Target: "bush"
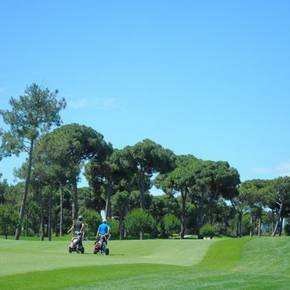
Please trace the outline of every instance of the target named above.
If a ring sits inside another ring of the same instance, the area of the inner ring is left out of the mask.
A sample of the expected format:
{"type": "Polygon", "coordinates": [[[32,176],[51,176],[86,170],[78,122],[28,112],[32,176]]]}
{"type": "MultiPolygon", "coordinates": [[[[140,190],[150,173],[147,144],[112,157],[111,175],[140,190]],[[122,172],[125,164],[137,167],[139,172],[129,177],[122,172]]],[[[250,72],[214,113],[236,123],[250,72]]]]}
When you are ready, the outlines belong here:
{"type": "Polygon", "coordinates": [[[87,209],[82,212],[83,219],[84,217],[84,223],[86,224],[86,228],[85,230],[87,237],[91,238],[95,237],[97,229],[102,220],[100,214],[94,210],[88,209],[87,209]]]}
{"type": "Polygon", "coordinates": [[[212,238],[215,234],[214,226],[210,224],[207,224],[203,225],[200,229],[199,235],[202,237],[207,237],[212,238]]]}
{"type": "Polygon", "coordinates": [[[118,238],[119,234],[119,221],[115,219],[110,219],[108,222],[109,227],[110,225],[110,230],[111,238],[115,239],[118,238]]]}
{"type": "Polygon", "coordinates": [[[161,227],[161,231],[165,232],[164,233],[164,236],[168,237],[168,236],[173,234],[174,233],[179,232],[180,228],[180,221],[175,215],[171,214],[166,214],[162,219],[160,227],[161,227]]]}
{"type": "Polygon", "coordinates": [[[288,236],[290,236],[290,224],[286,224],[284,227],[285,234],[288,236]]]}
{"type": "Polygon", "coordinates": [[[125,219],[125,223],[126,227],[127,228],[130,235],[137,237],[141,231],[146,232],[151,232],[155,224],[153,217],[148,213],[142,209],[135,209],[128,213],[125,219]]]}

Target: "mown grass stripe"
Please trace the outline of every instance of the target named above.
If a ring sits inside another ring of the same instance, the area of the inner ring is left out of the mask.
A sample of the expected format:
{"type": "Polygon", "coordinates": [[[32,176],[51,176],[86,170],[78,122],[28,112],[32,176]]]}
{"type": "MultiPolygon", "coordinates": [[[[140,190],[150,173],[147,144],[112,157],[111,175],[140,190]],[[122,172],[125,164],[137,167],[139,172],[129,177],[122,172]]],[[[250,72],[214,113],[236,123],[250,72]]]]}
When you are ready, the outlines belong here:
{"type": "Polygon", "coordinates": [[[60,269],[48,271],[41,271],[18,274],[0,277],[0,289],[18,290],[21,289],[25,290],[28,289],[34,290],[61,289],[73,287],[74,288],[82,287],[85,285],[89,285],[97,281],[101,282],[106,281],[117,281],[120,279],[124,279],[140,275],[140,273],[146,276],[151,273],[170,272],[177,270],[179,266],[160,265],[140,264],[129,264],[125,265],[113,265],[86,267],[72,268],[60,269]]]}
{"type": "Polygon", "coordinates": [[[199,268],[216,269],[223,270],[233,268],[241,260],[241,256],[242,250],[245,245],[250,239],[248,238],[242,238],[240,239],[225,239],[218,241],[210,246],[206,254],[202,260],[197,266],[199,268]]]}

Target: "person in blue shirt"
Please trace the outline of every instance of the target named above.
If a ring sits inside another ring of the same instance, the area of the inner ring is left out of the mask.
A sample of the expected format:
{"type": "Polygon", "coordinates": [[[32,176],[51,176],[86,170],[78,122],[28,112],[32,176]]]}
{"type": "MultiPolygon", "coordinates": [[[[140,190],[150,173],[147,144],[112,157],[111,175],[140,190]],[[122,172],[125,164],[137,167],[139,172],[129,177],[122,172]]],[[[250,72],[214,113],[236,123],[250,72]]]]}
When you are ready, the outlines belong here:
{"type": "Polygon", "coordinates": [[[110,228],[108,224],[107,225],[107,220],[105,219],[104,218],[102,224],[99,225],[96,236],[97,238],[97,239],[101,236],[105,236],[107,240],[110,234],[110,228]]]}
{"type": "Polygon", "coordinates": [[[102,223],[99,226],[96,234],[95,251],[101,251],[101,253],[108,255],[109,251],[108,246],[107,248],[108,242],[108,240],[110,236],[110,227],[107,223],[106,219],[104,218],[102,223]]]}

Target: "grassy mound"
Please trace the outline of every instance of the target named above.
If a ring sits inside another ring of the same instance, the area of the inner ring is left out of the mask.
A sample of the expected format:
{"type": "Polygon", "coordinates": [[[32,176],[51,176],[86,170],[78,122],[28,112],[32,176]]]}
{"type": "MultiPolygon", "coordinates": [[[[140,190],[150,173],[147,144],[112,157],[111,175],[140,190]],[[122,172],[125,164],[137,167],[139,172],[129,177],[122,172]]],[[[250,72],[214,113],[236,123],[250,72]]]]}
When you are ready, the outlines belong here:
{"type": "MultiPolygon", "coordinates": [[[[193,240],[189,241],[167,240],[135,241],[112,241],[110,245],[112,256],[95,256],[91,254],[80,255],[67,253],[67,243],[58,242],[0,241],[0,289],[7,289],[289,289],[290,277],[290,238],[262,238],[246,239],[228,239],[213,241],[201,241],[193,240]]],[[[91,250],[92,244],[86,243],[87,250],[91,250]]]]}

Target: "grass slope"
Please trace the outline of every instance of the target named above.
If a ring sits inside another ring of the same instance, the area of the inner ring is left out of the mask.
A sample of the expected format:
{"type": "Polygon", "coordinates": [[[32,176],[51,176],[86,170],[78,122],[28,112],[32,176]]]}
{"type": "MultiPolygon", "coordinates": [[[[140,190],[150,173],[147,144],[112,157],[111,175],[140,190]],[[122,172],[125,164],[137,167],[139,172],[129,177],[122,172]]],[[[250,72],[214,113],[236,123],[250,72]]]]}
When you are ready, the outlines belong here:
{"type": "Polygon", "coordinates": [[[164,240],[111,242],[112,256],[107,257],[90,255],[70,255],[64,252],[66,248],[66,244],[59,242],[48,243],[15,241],[6,242],[0,240],[0,274],[0,289],[137,289],[289,289],[290,281],[290,238],[257,238],[255,239],[227,239],[215,241],[170,241],[164,240]],[[34,256],[33,263],[17,263],[17,258],[30,258],[30,248],[34,256]],[[43,269],[55,269],[47,271],[28,272],[43,269]],[[5,263],[2,259],[3,254],[6,258],[5,263]],[[43,255],[43,260],[36,259],[43,255]],[[8,258],[14,256],[13,260],[8,258]]]}

